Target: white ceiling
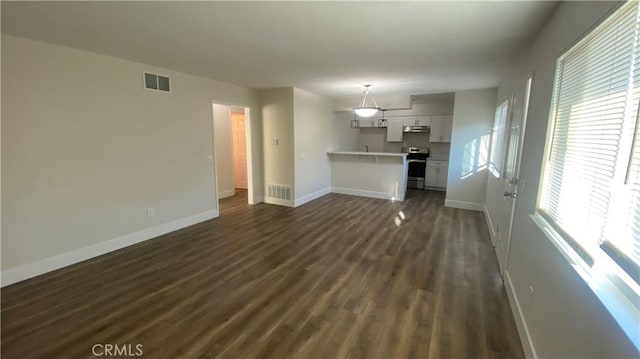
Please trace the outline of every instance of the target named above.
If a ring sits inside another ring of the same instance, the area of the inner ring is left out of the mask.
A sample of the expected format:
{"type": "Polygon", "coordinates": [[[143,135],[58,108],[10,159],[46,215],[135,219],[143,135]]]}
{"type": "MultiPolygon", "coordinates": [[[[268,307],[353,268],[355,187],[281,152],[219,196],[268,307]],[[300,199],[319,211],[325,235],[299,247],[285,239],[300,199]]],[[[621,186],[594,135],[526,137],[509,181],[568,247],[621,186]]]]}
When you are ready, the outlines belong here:
{"type": "Polygon", "coordinates": [[[364,83],[374,84],[373,94],[421,94],[497,86],[509,64],[530,41],[556,6],[556,2],[526,1],[462,2],[229,2],[12,2],[2,1],[2,33],[88,50],[172,69],[254,88],[294,86],[334,98],[360,95],[364,83]]]}

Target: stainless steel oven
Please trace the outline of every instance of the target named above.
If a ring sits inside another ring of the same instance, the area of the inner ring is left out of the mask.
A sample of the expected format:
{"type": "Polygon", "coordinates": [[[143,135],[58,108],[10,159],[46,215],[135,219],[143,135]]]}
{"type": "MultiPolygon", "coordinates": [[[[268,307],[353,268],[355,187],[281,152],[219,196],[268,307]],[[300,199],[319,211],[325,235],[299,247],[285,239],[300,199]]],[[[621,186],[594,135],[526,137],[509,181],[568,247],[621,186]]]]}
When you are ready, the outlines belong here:
{"type": "Polygon", "coordinates": [[[428,155],[428,149],[417,147],[409,147],[403,148],[403,152],[408,153],[407,158],[408,176],[407,187],[414,189],[425,189],[426,166],[428,155]]]}

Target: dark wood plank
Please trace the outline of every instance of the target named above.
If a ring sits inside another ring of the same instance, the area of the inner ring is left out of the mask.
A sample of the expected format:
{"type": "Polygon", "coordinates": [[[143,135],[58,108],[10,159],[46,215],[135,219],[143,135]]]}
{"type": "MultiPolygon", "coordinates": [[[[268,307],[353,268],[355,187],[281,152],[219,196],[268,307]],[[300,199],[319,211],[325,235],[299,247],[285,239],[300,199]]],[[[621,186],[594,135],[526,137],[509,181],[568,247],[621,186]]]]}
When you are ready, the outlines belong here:
{"type": "Polygon", "coordinates": [[[98,343],[142,344],[144,357],[155,358],[480,358],[524,358],[482,213],[444,208],[444,193],[431,191],[410,191],[404,203],[334,194],[330,194],[296,209],[263,204],[248,206],[245,191],[233,197],[221,201],[221,218],[202,223],[32,279],[1,289],[1,353],[3,358],[91,358],[91,346],[98,343]]]}

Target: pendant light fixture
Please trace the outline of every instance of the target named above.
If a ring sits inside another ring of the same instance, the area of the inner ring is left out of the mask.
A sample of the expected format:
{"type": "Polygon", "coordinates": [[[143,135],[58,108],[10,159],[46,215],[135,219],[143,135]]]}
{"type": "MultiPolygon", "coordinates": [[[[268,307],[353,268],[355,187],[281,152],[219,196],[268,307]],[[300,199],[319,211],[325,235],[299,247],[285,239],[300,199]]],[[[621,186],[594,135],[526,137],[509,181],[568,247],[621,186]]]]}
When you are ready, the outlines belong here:
{"type": "Polygon", "coordinates": [[[360,106],[354,108],[354,112],[361,117],[370,117],[376,114],[380,109],[377,104],[369,88],[372,85],[364,85],[365,89],[363,99],[360,106]],[[367,100],[370,97],[372,104],[368,103],[367,100]]]}

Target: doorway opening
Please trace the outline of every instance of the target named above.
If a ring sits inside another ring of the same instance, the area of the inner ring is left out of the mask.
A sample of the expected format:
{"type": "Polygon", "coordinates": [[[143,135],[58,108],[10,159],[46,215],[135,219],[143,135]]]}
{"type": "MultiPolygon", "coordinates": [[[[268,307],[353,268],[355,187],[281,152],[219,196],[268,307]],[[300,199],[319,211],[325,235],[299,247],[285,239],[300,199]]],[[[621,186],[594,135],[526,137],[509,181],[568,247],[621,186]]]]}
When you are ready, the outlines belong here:
{"type": "Polygon", "coordinates": [[[252,204],[256,203],[253,188],[253,171],[251,151],[251,116],[249,107],[235,104],[212,103],[213,117],[214,170],[215,180],[216,201],[219,209],[220,199],[232,197],[245,203],[252,204]]]}

